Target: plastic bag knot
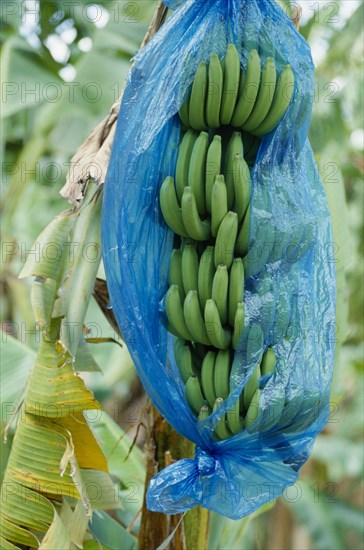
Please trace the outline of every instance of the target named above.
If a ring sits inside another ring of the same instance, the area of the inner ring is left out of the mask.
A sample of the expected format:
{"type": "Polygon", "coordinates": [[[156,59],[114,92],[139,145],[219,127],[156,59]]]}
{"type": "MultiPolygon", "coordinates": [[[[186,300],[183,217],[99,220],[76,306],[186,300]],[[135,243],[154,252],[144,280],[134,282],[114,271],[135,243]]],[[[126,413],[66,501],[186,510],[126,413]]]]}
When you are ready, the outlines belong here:
{"type": "Polygon", "coordinates": [[[214,457],[209,454],[205,451],[197,447],[195,454],[195,460],[197,464],[198,471],[201,476],[206,476],[210,475],[214,473],[216,469],[216,461],[214,457]]]}

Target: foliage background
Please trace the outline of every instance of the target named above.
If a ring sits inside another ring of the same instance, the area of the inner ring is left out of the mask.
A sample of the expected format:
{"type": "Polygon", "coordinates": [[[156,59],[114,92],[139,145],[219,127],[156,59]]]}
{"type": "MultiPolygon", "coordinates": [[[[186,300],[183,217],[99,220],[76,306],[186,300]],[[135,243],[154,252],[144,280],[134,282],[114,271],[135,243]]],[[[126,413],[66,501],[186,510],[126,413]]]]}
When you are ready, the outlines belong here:
{"type": "MultiPolygon", "coordinates": [[[[106,115],[112,103],[119,97],[131,58],[136,52],[156,6],[155,0],[88,3],[76,2],[20,0],[2,3],[1,42],[2,102],[1,106],[2,194],[2,233],[1,318],[4,332],[2,338],[2,401],[9,403],[16,398],[15,386],[23,386],[30,364],[26,357],[38,346],[32,330],[34,324],[29,295],[29,282],[16,278],[37,234],[67,205],[58,193],[65,180],[71,156],[97,123],[106,115]],[[14,350],[14,342],[4,333],[10,333],[24,345],[14,350]]],[[[311,45],[316,66],[316,87],[310,136],[333,215],[338,282],[338,349],[332,397],[332,409],[327,429],[318,438],[311,458],[305,467],[299,482],[280,499],[274,508],[250,522],[234,522],[216,516],[211,523],[209,550],[242,548],[251,549],[338,549],[363,547],[362,489],[363,447],[363,338],[362,315],[364,304],[362,280],[364,272],[362,232],[363,228],[363,150],[364,132],[360,125],[363,113],[363,3],[359,1],[314,2],[304,0],[300,31],[311,45]]],[[[85,374],[86,382],[113,419],[133,438],[145,409],[145,398],[127,350],[111,343],[100,343],[90,348],[103,373],[85,374]]],[[[121,481],[125,511],[116,519],[101,512],[95,519],[95,528],[104,548],[118,548],[122,539],[128,548],[130,543],[125,530],[142,505],[142,485],[129,485],[137,469],[143,478],[143,455],[136,451],[123,463],[128,447],[122,439],[122,447],[105,442],[114,475],[121,481]]],[[[113,331],[93,301],[90,306],[87,319],[91,337],[114,337],[113,331]]],[[[2,445],[1,472],[6,466],[9,444],[2,445]]],[[[145,429],[139,429],[138,444],[142,448],[145,429]]],[[[130,531],[138,537],[139,516],[130,531]]],[[[114,444],[122,433],[115,424],[114,444]]]]}

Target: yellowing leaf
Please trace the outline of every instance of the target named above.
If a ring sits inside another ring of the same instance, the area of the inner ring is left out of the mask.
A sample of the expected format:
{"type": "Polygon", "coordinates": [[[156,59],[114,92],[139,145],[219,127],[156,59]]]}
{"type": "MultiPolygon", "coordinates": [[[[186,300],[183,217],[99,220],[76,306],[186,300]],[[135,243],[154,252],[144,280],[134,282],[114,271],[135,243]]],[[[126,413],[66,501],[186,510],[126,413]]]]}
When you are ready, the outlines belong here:
{"type": "Polygon", "coordinates": [[[57,343],[51,342],[42,342],[37,358],[37,363],[31,375],[27,394],[25,402],[26,412],[34,415],[56,420],[62,418],[69,417],[74,414],[83,410],[100,409],[100,405],[94,398],[93,393],[86,389],[84,382],[81,377],[74,372],[73,367],[68,354],[62,352],[57,343]]]}
{"type": "Polygon", "coordinates": [[[99,470],[104,472],[108,472],[107,461],[85,419],[82,412],[78,412],[73,415],[65,417],[59,420],[58,424],[68,430],[71,434],[77,460],[79,466],[83,468],[99,470]]]}
{"type": "Polygon", "coordinates": [[[45,532],[53,519],[54,512],[54,508],[48,499],[41,494],[33,491],[29,488],[18,483],[14,480],[6,476],[2,488],[1,512],[4,517],[12,522],[40,532],[45,532]]]}

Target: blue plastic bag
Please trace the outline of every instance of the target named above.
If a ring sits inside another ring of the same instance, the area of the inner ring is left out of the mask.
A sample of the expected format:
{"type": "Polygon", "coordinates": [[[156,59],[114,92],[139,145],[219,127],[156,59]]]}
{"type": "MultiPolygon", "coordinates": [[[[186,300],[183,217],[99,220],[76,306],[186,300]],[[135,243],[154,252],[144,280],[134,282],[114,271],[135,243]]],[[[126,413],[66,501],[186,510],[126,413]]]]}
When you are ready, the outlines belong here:
{"type": "Polygon", "coordinates": [[[330,218],[324,191],[307,137],[313,99],[313,67],[309,47],[280,7],[272,0],[188,0],[164,3],[176,10],[146,47],[137,55],[124,92],[105,188],[103,211],[103,254],[112,308],[146,390],[155,406],[178,432],[196,443],[196,458],[182,460],[166,468],[151,480],[147,495],[147,508],[169,514],[184,511],[198,504],[234,519],[243,517],[279,495],[297,479],[301,467],[309,456],[316,436],[327,424],[335,342],[335,266],[332,254],[332,236],[330,218]],[[167,332],[164,306],[173,235],[164,222],[159,205],[159,190],[165,177],[174,174],[181,129],[178,111],[190,90],[197,65],[215,52],[222,58],[230,41],[236,45],[244,69],[250,49],[257,48],[261,57],[274,56],[278,71],[290,62],[295,75],[294,99],[276,130],[264,137],[253,169],[248,267],[245,295],[245,328],[234,359],[232,392],[221,408],[203,422],[197,422],[184,399],[184,387],[174,360],[172,335],[167,332]],[[218,442],[211,435],[217,420],[233,406],[267,345],[273,347],[277,358],[276,372],[266,383],[260,398],[259,432],[251,433],[244,430],[230,439],[218,442]],[[286,405],[278,424],[270,428],[268,410],[284,396],[286,405]]]}

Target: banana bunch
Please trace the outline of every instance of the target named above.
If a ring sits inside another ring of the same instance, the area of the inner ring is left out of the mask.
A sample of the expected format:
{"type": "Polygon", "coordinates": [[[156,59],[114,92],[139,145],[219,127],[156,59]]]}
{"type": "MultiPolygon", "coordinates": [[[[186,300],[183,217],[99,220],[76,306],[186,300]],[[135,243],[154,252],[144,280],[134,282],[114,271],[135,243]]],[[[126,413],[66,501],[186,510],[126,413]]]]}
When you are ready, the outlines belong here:
{"type": "MultiPolygon", "coordinates": [[[[288,64],[278,78],[273,57],[266,58],[263,68],[257,50],[252,50],[249,55],[246,72],[241,70],[239,55],[234,45],[230,44],[222,63],[216,54],[210,56],[209,64],[202,62],[196,71],[190,96],[179,111],[184,128],[177,158],[175,173],[164,180],[160,190],[160,206],[165,222],[175,234],[175,245],[170,258],[168,289],[165,298],[165,309],[168,320],[168,329],[175,337],[174,355],[185,389],[185,399],[192,411],[201,422],[219,408],[234,390],[233,361],[245,324],[244,298],[245,272],[249,242],[251,173],[263,135],[275,128],[287,109],[293,95],[294,75],[288,64]]],[[[217,440],[227,439],[244,429],[251,431],[270,428],[277,423],[286,404],[284,394],[263,411],[259,405],[261,391],[269,379],[275,375],[276,359],[273,349],[268,347],[253,370],[233,408],[221,416],[215,428],[214,434],[217,440]]],[[[263,232],[254,239],[264,239],[263,232]]],[[[262,347],[264,334],[260,329],[262,347]]]]}
{"type": "Polygon", "coordinates": [[[223,61],[221,62],[216,54],[211,54],[208,65],[205,61],[200,63],[196,71],[190,95],[185,102],[180,111],[180,118],[185,127],[200,131],[217,128],[228,125],[243,129],[253,135],[261,137],[270,132],[276,127],[288,108],[294,92],[294,74],[290,65],[286,65],[281,74],[278,75],[273,57],[267,57],[263,64],[257,50],[253,48],[248,57],[246,71],[241,70],[239,55],[233,43],[229,44],[223,61]]]}

